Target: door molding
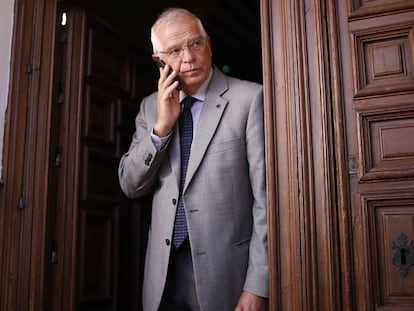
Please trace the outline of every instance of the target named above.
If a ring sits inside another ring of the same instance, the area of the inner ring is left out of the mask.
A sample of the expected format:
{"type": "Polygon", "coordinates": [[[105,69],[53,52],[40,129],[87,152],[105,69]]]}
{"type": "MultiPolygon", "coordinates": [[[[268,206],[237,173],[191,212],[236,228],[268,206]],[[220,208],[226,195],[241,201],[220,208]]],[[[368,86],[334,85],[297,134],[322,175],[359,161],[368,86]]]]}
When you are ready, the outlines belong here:
{"type": "Polygon", "coordinates": [[[349,249],[349,232],[345,141],[342,123],[344,118],[340,82],[339,48],[336,25],[336,3],[332,0],[280,0],[276,1],[262,0],[262,33],[266,140],[267,186],[269,214],[269,239],[271,310],[352,310],[349,249]]]}
{"type": "Polygon", "coordinates": [[[0,200],[2,208],[0,212],[0,274],[4,276],[0,281],[0,310],[36,310],[43,309],[43,289],[44,279],[43,270],[45,262],[45,240],[47,193],[47,181],[49,162],[49,150],[48,141],[50,125],[51,91],[51,70],[53,61],[54,31],[55,15],[46,13],[55,11],[55,0],[16,0],[14,20],[9,94],[6,121],[3,166],[4,185],[0,200]]]}

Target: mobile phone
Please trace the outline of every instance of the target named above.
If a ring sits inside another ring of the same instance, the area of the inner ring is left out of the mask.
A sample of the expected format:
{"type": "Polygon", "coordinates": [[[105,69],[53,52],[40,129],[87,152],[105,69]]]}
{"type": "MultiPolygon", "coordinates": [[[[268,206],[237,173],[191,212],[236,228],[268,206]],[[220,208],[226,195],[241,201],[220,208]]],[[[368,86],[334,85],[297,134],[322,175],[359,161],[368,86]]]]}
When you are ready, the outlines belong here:
{"type": "MultiPolygon", "coordinates": [[[[158,68],[164,68],[166,64],[164,62],[161,58],[157,57],[156,59],[155,57],[155,61],[158,68]]],[[[178,81],[179,83],[177,89],[179,90],[181,89],[180,85],[180,81],[178,76],[176,76],[173,81],[173,82],[178,81]]],[[[174,70],[170,69],[169,73],[170,75],[172,71],[174,70]]]]}

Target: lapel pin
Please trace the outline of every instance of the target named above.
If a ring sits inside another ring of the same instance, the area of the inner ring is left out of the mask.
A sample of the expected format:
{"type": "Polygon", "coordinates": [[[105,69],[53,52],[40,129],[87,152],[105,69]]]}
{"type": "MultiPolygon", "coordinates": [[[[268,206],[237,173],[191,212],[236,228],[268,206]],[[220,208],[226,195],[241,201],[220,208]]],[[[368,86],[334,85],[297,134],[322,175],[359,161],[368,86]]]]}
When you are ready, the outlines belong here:
{"type": "Polygon", "coordinates": [[[216,108],[220,108],[222,106],[220,104],[216,104],[216,108]]]}

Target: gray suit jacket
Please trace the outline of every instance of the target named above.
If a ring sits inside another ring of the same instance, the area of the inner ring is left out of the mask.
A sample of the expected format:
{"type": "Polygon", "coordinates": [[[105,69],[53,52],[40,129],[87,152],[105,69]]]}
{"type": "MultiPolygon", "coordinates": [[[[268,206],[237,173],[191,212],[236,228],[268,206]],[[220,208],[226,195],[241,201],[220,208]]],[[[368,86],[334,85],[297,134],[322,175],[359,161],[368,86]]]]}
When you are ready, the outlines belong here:
{"type": "MultiPolygon", "coordinates": [[[[215,68],[194,137],[183,194],[191,247],[196,285],[201,311],[218,311],[233,310],[243,290],[262,296],[268,297],[267,209],[266,202],[263,121],[263,98],[261,85],[228,77],[215,68]]],[[[145,265],[143,299],[144,311],[156,311],[160,303],[167,274],[173,227],[179,190],[180,151],[177,127],[168,145],[161,151],[157,151],[151,140],[150,134],[157,118],[156,92],[143,100],[136,122],[136,130],[129,150],[121,159],[119,169],[120,185],[127,196],[133,198],[153,194],[151,227],[149,233],[145,265]]]]}

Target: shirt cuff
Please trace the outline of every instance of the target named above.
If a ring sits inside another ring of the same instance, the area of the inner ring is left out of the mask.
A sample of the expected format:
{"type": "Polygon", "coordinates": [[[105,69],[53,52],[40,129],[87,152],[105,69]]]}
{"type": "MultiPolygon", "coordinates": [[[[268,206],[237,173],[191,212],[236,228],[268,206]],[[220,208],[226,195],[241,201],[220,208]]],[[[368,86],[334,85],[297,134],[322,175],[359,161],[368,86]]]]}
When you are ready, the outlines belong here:
{"type": "Polygon", "coordinates": [[[171,136],[171,133],[164,137],[160,137],[155,134],[154,135],[154,131],[152,128],[151,135],[151,139],[157,151],[160,151],[164,149],[168,142],[171,136]]]}

